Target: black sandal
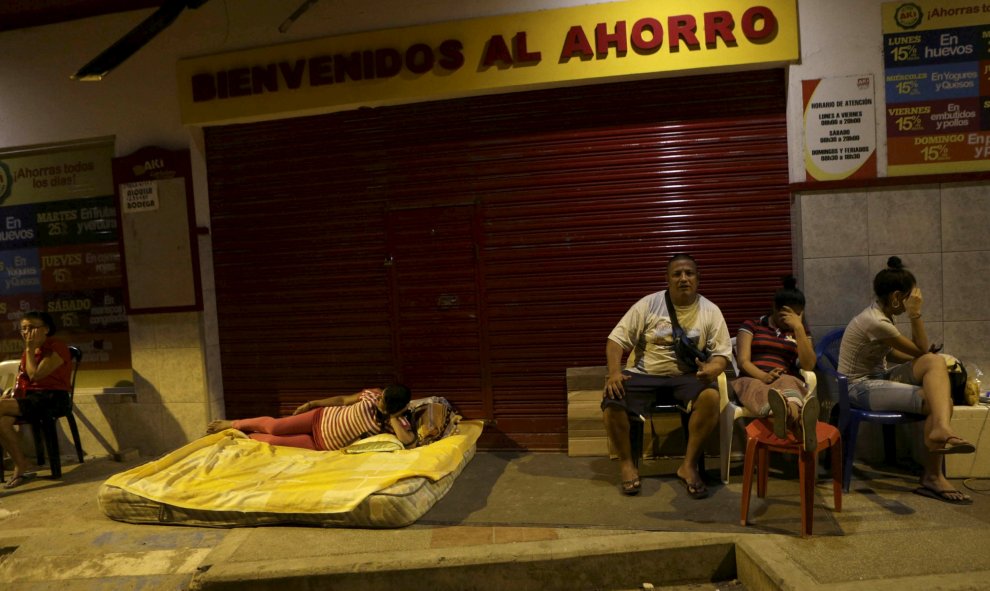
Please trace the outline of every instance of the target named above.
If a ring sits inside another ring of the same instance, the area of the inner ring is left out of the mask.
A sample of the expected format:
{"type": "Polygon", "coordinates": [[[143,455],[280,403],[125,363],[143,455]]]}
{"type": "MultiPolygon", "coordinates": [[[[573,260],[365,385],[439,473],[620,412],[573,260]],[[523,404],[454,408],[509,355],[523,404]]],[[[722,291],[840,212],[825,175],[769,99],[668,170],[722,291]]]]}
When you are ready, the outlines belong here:
{"type": "Polygon", "coordinates": [[[37,476],[36,473],[24,473],[14,477],[10,480],[5,483],[4,488],[7,489],[12,489],[20,486],[34,480],[37,476]]]}
{"type": "Polygon", "coordinates": [[[639,477],[632,480],[625,480],[621,482],[621,489],[622,493],[628,496],[634,496],[640,493],[641,487],[641,482],[639,477]]]}

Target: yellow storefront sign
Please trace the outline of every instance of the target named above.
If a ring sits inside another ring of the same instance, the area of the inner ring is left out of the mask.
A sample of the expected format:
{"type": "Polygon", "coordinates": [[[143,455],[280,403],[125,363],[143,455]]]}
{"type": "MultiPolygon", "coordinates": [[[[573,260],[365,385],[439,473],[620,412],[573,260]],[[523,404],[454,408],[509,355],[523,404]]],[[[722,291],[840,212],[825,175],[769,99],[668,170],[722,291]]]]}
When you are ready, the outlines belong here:
{"type": "Polygon", "coordinates": [[[182,121],[187,125],[260,119],[464,96],[677,73],[784,64],[799,58],[796,0],[679,0],[660,3],[649,0],[631,0],[334,37],[181,60],[177,69],[182,121]]]}

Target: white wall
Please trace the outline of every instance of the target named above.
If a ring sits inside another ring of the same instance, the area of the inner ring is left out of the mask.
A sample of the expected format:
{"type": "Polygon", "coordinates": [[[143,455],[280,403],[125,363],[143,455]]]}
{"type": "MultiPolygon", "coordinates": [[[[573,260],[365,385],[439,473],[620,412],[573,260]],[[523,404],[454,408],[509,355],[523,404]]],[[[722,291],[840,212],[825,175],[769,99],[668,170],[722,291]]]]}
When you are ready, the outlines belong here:
{"type": "MultiPolygon", "coordinates": [[[[326,0],[317,3],[292,26],[288,34],[278,33],[278,25],[303,2],[299,0],[212,0],[199,9],[184,12],[175,23],[100,83],[82,83],[68,79],[73,72],[132,28],[151,11],[137,11],[36,28],[0,33],[0,55],[4,55],[4,67],[0,69],[0,148],[110,135],[115,136],[118,157],[147,145],[192,149],[197,224],[210,226],[201,130],[183,128],[179,119],[175,66],[177,59],[319,37],[469,18],[596,3],[577,0],[428,0],[412,3],[405,0],[326,0]]],[[[209,237],[200,238],[206,307],[204,314],[167,314],[131,318],[131,335],[135,373],[135,404],[100,405],[96,399],[90,401],[93,425],[120,424],[114,434],[90,433],[86,451],[98,454],[116,447],[139,447],[144,454],[156,454],[203,432],[206,422],[223,410],[209,237]]],[[[881,0],[799,0],[802,60],[789,69],[788,121],[791,181],[804,181],[800,83],[802,79],[872,73],[878,85],[877,105],[883,105],[880,15],[881,0]]],[[[878,113],[879,163],[886,162],[882,111],[878,113]]]]}
{"type": "Polygon", "coordinates": [[[803,147],[803,114],[801,80],[869,74],[873,75],[876,88],[878,155],[879,176],[886,176],[885,122],[882,106],[885,100],[883,80],[883,47],[881,23],[881,6],[886,0],[830,0],[826,2],[810,0],[799,0],[801,63],[789,67],[788,110],[787,114],[788,124],[790,179],[793,183],[805,182],[803,147]]]}

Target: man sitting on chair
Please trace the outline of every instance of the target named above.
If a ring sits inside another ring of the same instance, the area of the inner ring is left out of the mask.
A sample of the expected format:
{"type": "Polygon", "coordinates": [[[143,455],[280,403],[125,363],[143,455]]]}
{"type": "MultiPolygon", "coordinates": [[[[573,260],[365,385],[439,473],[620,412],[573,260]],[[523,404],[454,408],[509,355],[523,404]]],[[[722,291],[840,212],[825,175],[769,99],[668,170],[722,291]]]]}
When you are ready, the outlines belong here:
{"type": "Polygon", "coordinates": [[[685,458],[676,473],[693,499],[706,498],[708,491],[696,465],[705,439],[719,421],[719,396],[716,381],[731,358],[731,344],[728,330],[719,307],[697,293],[698,273],[696,261],[688,254],[675,254],[667,264],[668,291],[680,326],[696,347],[708,353],[708,361],[697,360],[697,371],[692,370],[675,355],[672,323],[663,291],[647,295],[631,307],[609,335],[606,347],[608,374],[601,404],[608,437],[619,458],[623,494],[634,495],[640,491],[640,478],[632,457],[630,437],[630,421],[642,421],[659,396],[664,401],[676,400],[686,406],[691,405],[685,458]],[[626,370],[621,367],[622,356],[630,351],[626,370]]]}

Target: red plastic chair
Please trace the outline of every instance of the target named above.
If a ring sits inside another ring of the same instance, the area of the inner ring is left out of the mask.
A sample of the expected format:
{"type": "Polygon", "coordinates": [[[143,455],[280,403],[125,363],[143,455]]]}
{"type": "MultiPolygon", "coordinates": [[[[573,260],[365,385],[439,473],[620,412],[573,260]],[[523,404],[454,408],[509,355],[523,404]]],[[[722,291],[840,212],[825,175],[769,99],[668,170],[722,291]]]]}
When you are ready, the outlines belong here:
{"type": "Polygon", "coordinates": [[[758,472],[757,495],[765,499],[768,479],[768,452],[778,452],[798,455],[801,498],[801,527],[802,537],[812,535],[814,496],[817,475],[817,462],[818,452],[832,447],[831,462],[835,511],[841,511],[842,493],[842,450],[840,433],[834,426],[819,421],[816,428],[818,443],[816,451],[808,452],[802,451],[800,442],[790,433],[787,439],[777,438],[769,421],[765,419],[750,422],[746,427],[747,443],[744,464],[744,476],[741,506],[741,525],[747,525],[754,464],[758,472]]]}

